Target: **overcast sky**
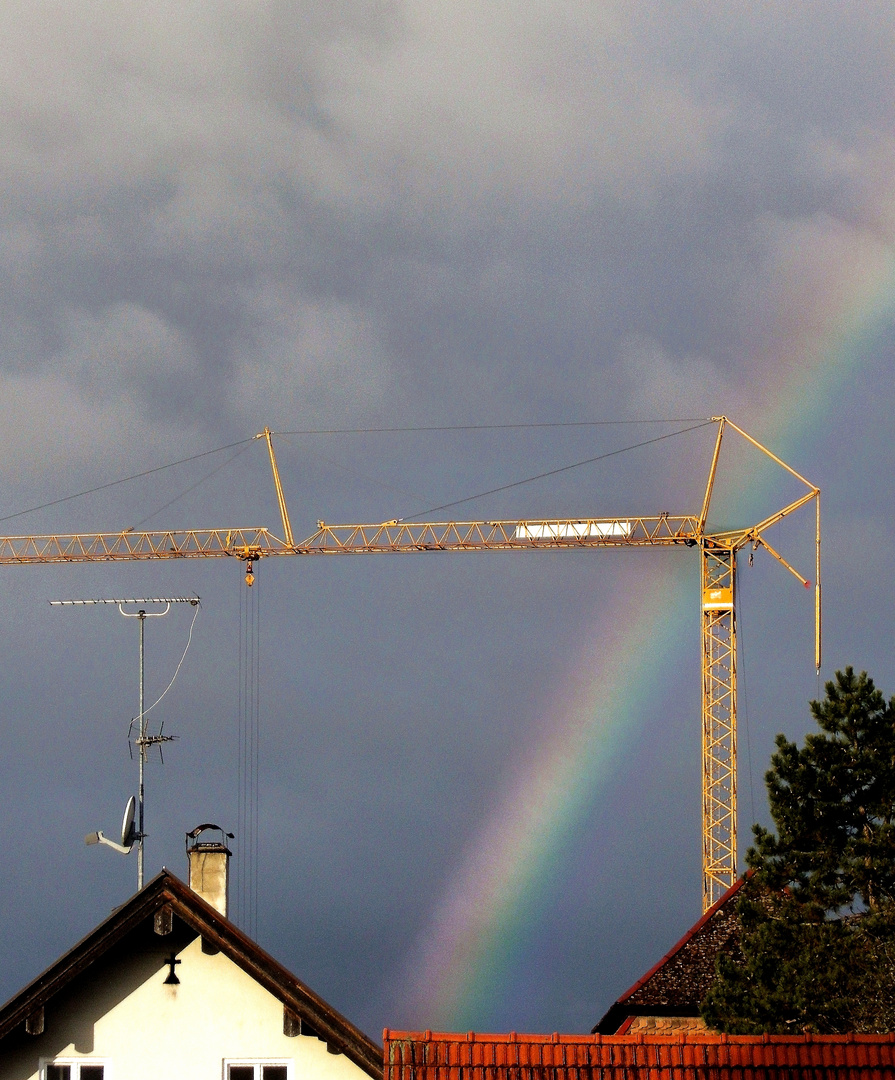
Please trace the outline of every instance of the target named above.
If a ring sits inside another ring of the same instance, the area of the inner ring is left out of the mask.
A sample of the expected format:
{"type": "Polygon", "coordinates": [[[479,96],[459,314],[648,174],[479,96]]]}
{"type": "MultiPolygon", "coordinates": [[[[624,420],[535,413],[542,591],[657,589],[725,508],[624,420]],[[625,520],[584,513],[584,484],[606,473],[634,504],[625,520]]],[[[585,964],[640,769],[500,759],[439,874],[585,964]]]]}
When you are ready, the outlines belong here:
{"type": "MultiPolygon", "coordinates": [[[[276,438],[294,532],[308,537],[316,523],[403,518],[728,415],[823,490],[825,654],[820,683],[814,674],[811,597],[763,551],[741,559],[740,849],[767,812],[762,777],[778,730],[799,739],[809,726],[807,702],[839,666],[867,669],[887,696],[895,692],[891,638],[895,181],[895,18],[891,3],[651,3],[449,0],[363,2],[7,0],[0,15],[0,274],[0,530],[11,533],[281,525],[263,444],[243,442],[269,424],[276,438]],[[370,434],[369,429],[577,423],[593,426],[370,434]],[[56,500],[227,445],[223,451],[67,502],[56,500]]],[[[3,568],[0,763],[1,998],[13,994],[133,892],[136,860],[82,842],[97,827],[113,835],[137,777],[125,737],[137,700],[137,625],[112,609],[52,609],[48,599],[201,594],[202,604],[178,679],[152,718],[179,737],[147,771],[147,870],[185,872],[183,833],[204,820],[241,832],[239,747],[248,623],[261,657],[252,690],[260,733],[257,844],[236,836],[237,917],[272,954],[360,1026],[585,1032],[701,915],[698,559],[693,552],[601,552],[264,561],[249,601],[240,566],[227,561],[3,568]],[[246,901],[247,866],[256,866],[257,909],[246,901]]],[[[433,515],[478,519],[699,511],[715,430],[706,426],[433,515]]],[[[756,522],[802,491],[730,436],[713,518],[718,527],[756,522]]],[[[146,626],[148,701],[164,690],[186,645],[192,611],[184,606],[146,626]]],[[[780,524],[771,543],[813,580],[813,516],[780,524]]]]}

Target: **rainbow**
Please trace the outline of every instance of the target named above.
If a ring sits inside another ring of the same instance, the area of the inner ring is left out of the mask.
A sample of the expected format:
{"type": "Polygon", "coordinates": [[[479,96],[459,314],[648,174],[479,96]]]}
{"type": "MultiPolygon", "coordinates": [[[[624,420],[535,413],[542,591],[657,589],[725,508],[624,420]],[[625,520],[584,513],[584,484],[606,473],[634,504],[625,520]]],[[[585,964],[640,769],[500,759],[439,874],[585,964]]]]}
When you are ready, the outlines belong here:
{"type": "MultiPolygon", "coordinates": [[[[622,567],[616,580],[617,593],[602,610],[629,613],[616,624],[606,626],[605,615],[562,680],[564,685],[544,722],[538,745],[516,763],[490,813],[466,851],[406,966],[407,976],[400,994],[412,1026],[463,1030],[501,1012],[520,953],[528,950],[552,898],[575,871],[570,839],[599,802],[615,765],[643,738],[650,703],[662,698],[656,675],[687,646],[673,630],[694,604],[688,560],[666,560],[650,578],[622,567]],[[659,612],[652,600],[657,594],[665,597],[659,612]]],[[[888,250],[859,235],[844,253],[848,273],[821,288],[805,289],[784,307],[776,338],[784,343],[777,351],[754,359],[753,366],[760,385],[744,416],[731,417],[785,460],[803,461],[845,383],[878,342],[881,330],[891,322],[895,296],[895,262],[888,250]]],[[[760,502],[767,482],[762,478],[739,496],[749,509],[760,502]]]]}
{"type": "Polygon", "coordinates": [[[541,886],[560,877],[569,854],[566,841],[597,801],[601,788],[635,744],[651,700],[656,700],[658,676],[641,671],[639,680],[630,678],[630,657],[649,655],[653,673],[664,666],[656,648],[673,649],[672,625],[683,604],[692,602],[692,576],[666,568],[663,580],[648,578],[634,566],[617,574],[606,611],[651,611],[650,616],[612,625],[595,625],[566,674],[539,743],[519,760],[435,915],[421,952],[414,960],[410,996],[416,1015],[437,1027],[466,1028],[470,1019],[490,1013],[489,1003],[502,993],[505,971],[512,965],[514,953],[524,946],[523,934],[538,918],[538,908],[552,891],[541,886]],[[664,600],[658,613],[654,601],[657,587],[664,600]]]}

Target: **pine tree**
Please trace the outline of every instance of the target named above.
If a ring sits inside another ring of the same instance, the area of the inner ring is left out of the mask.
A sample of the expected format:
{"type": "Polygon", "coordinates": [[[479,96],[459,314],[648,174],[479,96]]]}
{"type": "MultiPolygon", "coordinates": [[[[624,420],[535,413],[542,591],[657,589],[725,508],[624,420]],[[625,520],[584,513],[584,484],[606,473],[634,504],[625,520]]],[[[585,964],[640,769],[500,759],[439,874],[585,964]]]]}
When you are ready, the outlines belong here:
{"type": "Polygon", "coordinates": [[[801,749],[779,734],[766,781],[776,834],[754,825],[755,846],[746,854],[751,872],[739,904],[741,956],[719,958],[718,977],[702,1007],[708,1025],[731,1033],[881,1031],[895,1030],[895,697],[887,703],[865,672],[857,676],[850,667],[826,684],[826,699],[810,705],[821,732],[808,734],[801,749]]]}

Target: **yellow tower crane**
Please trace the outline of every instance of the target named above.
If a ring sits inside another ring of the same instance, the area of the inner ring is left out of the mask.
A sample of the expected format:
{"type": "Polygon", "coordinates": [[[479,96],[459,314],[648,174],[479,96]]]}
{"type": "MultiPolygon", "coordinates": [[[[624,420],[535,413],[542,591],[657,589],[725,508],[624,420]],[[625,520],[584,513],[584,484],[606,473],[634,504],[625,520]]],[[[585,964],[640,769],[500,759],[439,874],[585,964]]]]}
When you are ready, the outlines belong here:
{"type": "Polygon", "coordinates": [[[810,502],[815,501],[815,665],[821,666],[820,490],[729,419],[714,417],[718,430],[701,510],[696,514],[674,515],[413,523],[397,520],[376,524],[327,524],[319,520],[316,532],[306,540],[295,544],[269,427],[255,437],[266,441],[282,520],[283,539],[264,528],[248,528],[0,537],[0,565],[224,557],[236,557],[245,563],[247,585],[252,585],[255,561],[269,556],[330,555],[440,551],[491,551],[572,550],[584,548],[681,546],[699,549],[701,558],[703,911],[708,909],[736,879],[737,833],[736,751],[737,731],[737,665],[735,587],[737,552],[749,545],[764,548],[806,587],[811,585],[764,538],[768,529],[810,502]],[[752,526],[716,532],[706,530],[723,437],[728,426],[807,488],[806,494],[752,526]]]}

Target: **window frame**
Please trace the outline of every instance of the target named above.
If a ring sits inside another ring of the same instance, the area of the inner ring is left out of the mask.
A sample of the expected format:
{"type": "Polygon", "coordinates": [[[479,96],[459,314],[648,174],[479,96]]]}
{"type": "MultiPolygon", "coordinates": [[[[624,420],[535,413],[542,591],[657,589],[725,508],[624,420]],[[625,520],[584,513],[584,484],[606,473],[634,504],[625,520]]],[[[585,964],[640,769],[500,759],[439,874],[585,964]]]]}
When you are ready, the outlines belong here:
{"type": "Polygon", "coordinates": [[[287,1080],[293,1080],[293,1069],[294,1061],[290,1058],[268,1058],[255,1057],[251,1058],[227,1058],[223,1060],[222,1069],[222,1080],[229,1080],[229,1068],[233,1066],[254,1067],[254,1080],[262,1080],[261,1069],[265,1066],[285,1067],[287,1071],[287,1080]]]}
{"type": "Polygon", "coordinates": [[[56,1056],[48,1058],[40,1058],[39,1063],[39,1074],[40,1080],[47,1080],[48,1066],[69,1066],[78,1068],[73,1069],[71,1080],[80,1080],[81,1066],[101,1066],[103,1070],[103,1080],[111,1080],[112,1076],[111,1064],[107,1058],[60,1056],[56,1056]]]}

